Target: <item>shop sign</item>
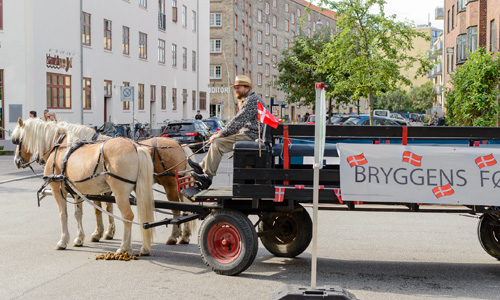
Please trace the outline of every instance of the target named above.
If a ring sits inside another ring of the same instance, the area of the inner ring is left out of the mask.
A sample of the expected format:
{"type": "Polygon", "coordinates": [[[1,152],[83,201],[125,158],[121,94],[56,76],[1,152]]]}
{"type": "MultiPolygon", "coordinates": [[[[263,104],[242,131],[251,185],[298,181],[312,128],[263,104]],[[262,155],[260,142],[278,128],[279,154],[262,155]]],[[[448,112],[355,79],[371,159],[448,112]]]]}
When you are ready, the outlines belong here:
{"type": "Polygon", "coordinates": [[[64,58],[59,57],[59,55],[53,56],[49,54],[46,54],[46,66],[49,68],[59,69],[63,69],[67,72],[71,67],[72,69],[72,58],[68,57],[64,58]]]}

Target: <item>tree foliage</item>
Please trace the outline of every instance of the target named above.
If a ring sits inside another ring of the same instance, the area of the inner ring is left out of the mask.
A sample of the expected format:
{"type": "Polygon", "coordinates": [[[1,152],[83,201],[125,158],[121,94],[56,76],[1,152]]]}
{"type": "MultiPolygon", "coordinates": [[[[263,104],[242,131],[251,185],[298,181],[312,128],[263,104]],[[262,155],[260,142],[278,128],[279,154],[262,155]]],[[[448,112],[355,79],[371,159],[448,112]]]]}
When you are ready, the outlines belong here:
{"type": "Polygon", "coordinates": [[[433,84],[430,80],[425,83],[417,87],[412,88],[409,93],[409,97],[411,101],[412,107],[415,111],[420,112],[425,111],[429,109],[433,106],[435,100],[436,94],[433,84]]]}
{"type": "Polygon", "coordinates": [[[484,48],[479,48],[473,52],[464,64],[451,75],[451,81],[453,88],[447,90],[446,100],[447,118],[447,123],[454,126],[496,126],[498,117],[499,106],[497,100],[499,93],[497,86],[500,79],[500,62],[498,58],[491,53],[487,53],[484,48]]]}
{"type": "Polygon", "coordinates": [[[414,109],[412,107],[412,103],[406,92],[398,90],[390,91],[379,95],[374,97],[374,109],[381,109],[399,112],[408,112],[406,111],[414,112],[414,109]]]}

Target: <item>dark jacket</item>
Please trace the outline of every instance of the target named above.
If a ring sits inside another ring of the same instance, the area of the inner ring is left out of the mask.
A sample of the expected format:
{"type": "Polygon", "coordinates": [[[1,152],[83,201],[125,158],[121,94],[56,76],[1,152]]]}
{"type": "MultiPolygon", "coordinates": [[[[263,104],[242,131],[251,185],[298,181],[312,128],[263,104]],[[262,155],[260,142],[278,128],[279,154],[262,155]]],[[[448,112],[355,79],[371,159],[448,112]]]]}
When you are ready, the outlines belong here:
{"type": "MultiPolygon", "coordinates": [[[[249,96],[245,100],[241,108],[238,112],[235,117],[231,119],[228,123],[220,132],[221,137],[226,137],[237,133],[241,131],[255,141],[258,137],[258,128],[259,124],[258,117],[258,110],[257,103],[260,102],[265,106],[260,97],[252,91],[249,96]]],[[[261,135],[263,129],[261,126],[261,135]]]]}

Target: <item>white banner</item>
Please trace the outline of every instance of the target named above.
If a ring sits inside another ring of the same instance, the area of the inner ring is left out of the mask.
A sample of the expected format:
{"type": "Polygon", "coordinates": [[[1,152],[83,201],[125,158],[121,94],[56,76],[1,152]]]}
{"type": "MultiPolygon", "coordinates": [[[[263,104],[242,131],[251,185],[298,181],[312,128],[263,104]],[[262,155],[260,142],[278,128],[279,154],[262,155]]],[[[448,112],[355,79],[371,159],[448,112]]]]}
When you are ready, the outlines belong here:
{"type": "Polygon", "coordinates": [[[465,147],[419,146],[356,144],[337,144],[340,160],[340,169],[342,201],[423,203],[500,206],[500,149],[493,148],[465,147]]]}

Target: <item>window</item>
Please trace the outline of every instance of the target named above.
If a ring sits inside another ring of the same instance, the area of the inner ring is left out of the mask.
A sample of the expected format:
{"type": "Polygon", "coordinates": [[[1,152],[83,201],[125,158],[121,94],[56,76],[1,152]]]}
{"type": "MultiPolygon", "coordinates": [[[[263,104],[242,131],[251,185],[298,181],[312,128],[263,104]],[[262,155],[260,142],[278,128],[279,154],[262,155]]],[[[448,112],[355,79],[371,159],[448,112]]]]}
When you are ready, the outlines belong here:
{"type": "Polygon", "coordinates": [[[182,55],[183,69],[187,69],[187,48],[183,47],[182,50],[182,55]]]}
{"type": "Polygon", "coordinates": [[[221,75],[222,74],[221,67],[222,69],[221,65],[211,65],[210,67],[209,78],[212,79],[220,79],[222,78],[221,75]]]}
{"type": "Polygon", "coordinates": [[[183,99],[183,103],[187,103],[188,96],[187,89],[183,89],[182,95],[183,99]]]}
{"type": "Polygon", "coordinates": [[[144,84],[138,84],[138,110],[144,110],[144,84]]]}
{"type": "Polygon", "coordinates": [[[449,34],[450,30],[450,10],[448,10],[447,15],[447,31],[449,34]]]}
{"type": "Polygon", "coordinates": [[[161,86],[161,110],[166,110],[166,101],[167,97],[166,86],[161,86]]]}
{"type": "Polygon", "coordinates": [[[66,75],[51,73],[46,73],[47,87],[47,108],[62,109],[67,109],[71,108],[71,75],[66,75]]]}
{"type": "Polygon", "coordinates": [[[177,108],[177,88],[172,88],[172,110],[176,110],[177,108]]]}
{"type": "Polygon", "coordinates": [[[196,32],[197,28],[197,13],[194,11],[192,11],[192,31],[196,32]]]}
{"type": "Polygon", "coordinates": [[[192,71],[194,71],[195,72],[197,68],[197,55],[196,51],[192,51],[192,71]]]}
{"type": "MultiPolygon", "coordinates": [[[[124,101],[122,102],[123,104],[123,110],[130,110],[130,102],[128,101],[124,101]]],[[[123,85],[122,86],[126,87],[130,86],[130,83],[128,82],[123,82],[123,85]]]]}
{"type": "Polygon", "coordinates": [[[285,31],[287,31],[288,33],[289,29],[289,21],[287,20],[285,20],[285,31]]]}
{"type": "Polygon", "coordinates": [[[266,63],[265,66],[265,75],[267,78],[270,74],[270,65],[266,63]]]}
{"type": "Polygon", "coordinates": [[[222,40],[220,39],[211,39],[210,42],[210,53],[220,53],[222,52],[221,47],[222,40]]]}
{"type": "Polygon", "coordinates": [[[248,39],[251,40],[252,38],[252,30],[251,26],[249,26],[248,33],[248,39]]]}
{"type": "Polygon", "coordinates": [[[257,82],[258,86],[262,86],[262,74],[260,73],[258,73],[257,82]]]}
{"type": "Polygon", "coordinates": [[[238,56],[238,42],[236,39],[234,42],[234,55],[237,56],[238,56]]]}
{"type": "Polygon", "coordinates": [[[151,85],[150,88],[150,102],[155,102],[156,100],[156,87],[155,85],[151,85]]]}
{"type": "Polygon", "coordinates": [[[259,45],[260,44],[262,44],[262,31],[258,31],[258,37],[257,37],[259,45]]]}
{"type": "Polygon", "coordinates": [[[466,9],[466,4],[467,0],[458,0],[457,13],[466,9]]]}
{"type": "MultiPolygon", "coordinates": [[[[490,52],[494,52],[495,50],[495,36],[496,38],[495,31],[495,19],[494,19],[490,21],[490,45],[489,50],[490,48],[490,52]]],[[[476,29],[476,33],[477,35],[477,31],[476,29]]]]}
{"type": "Polygon", "coordinates": [[[258,65],[262,65],[262,52],[259,51],[257,55],[257,61],[258,65]]]}
{"type": "Polygon", "coordinates": [[[270,54],[270,47],[269,43],[266,43],[265,46],[265,52],[266,56],[269,56],[270,54]]]}
{"type": "Polygon", "coordinates": [[[295,15],[293,12],[291,15],[291,24],[295,24],[295,15]]]}
{"type": "Polygon", "coordinates": [[[187,8],[184,4],[182,7],[181,16],[181,23],[184,28],[187,28],[187,8]]]}
{"type": "Polygon", "coordinates": [[[467,47],[468,51],[472,53],[473,52],[477,49],[477,26],[472,26],[467,29],[467,38],[468,36],[467,47]]]}
{"type": "Polygon", "coordinates": [[[202,110],[206,110],[206,92],[202,92],[198,93],[200,94],[199,100],[200,102],[199,109],[202,110]]]}
{"type": "Polygon", "coordinates": [[[267,23],[265,25],[265,34],[268,35],[270,34],[270,25],[271,24],[267,23]]]}
{"type": "Polygon", "coordinates": [[[272,37],[272,47],[275,48],[277,47],[277,37],[278,36],[274,35],[272,37]]]}
{"type": "Polygon", "coordinates": [[[192,110],[196,110],[196,91],[194,90],[192,90],[192,110]]]}
{"type": "Polygon", "coordinates": [[[276,0],[272,0],[272,4],[274,8],[275,7],[277,6],[277,1],[276,0]]]}
{"type": "Polygon", "coordinates": [[[220,13],[211,13],[210,16],[210,27],[222,27],[222,14],[220,13]]]}
{"type": "Polygon", "coordinates": [[[112,81],[108,80],[104,80],[104,96],[107,97],[111,97],[112,95],[112,81]]]}
{"type": "Polygon", "coordinates": [[[104,49],[107,50],[112,50],[112,22],[109,20],[104,19],[104,49]]]}
{"type": "Polygon", "coordinates": [[[172,22],[176,23],[177,21],[177,0],[172,0],[172,22]]]}
{"type": "Polygon", "coordinates": [[[455,71],[454,70],[455,63],[454,62],[454,55],[455,51],[454,53],[454,48],[450,48],[452,49],[451,58],[451,72],[455,71]]]}
{"type": "Polygon", "coordinates": [[[455,26],[454,19],[455,21],[455,7],[453,4],[452,8],[451,25],[451,29],[453,30],[455,26]]]}
{"type": "Polygon", "coordinates": [[[166,24],[165,5],[165,0],[159,0],[158,15],[158,28],[161,30],[165,30],[166,28],[166,24]]]}
{"type": "Polygon", "coordinates": [[[238,31],[238,17],[235,13],[234,18],[234,30],[237,31],[238,31]]]}
{"type": "Polygon", "coordinates": [[[139,0],[139,5],[140,7],[147,8],[147,0],[139,0]]]}
{"type": "Polygon", "coordinates": [[[269,15],[270,11],[270,6],[268,2],[266,2],[265,5],[265,14],[268,15],[269,15]]]}
{"type": "Polygon", "coordinates": [[[301,11],[299,7],[297,10],[297,17],[301,18],[301,11]]]}
{"type": "Polygon", "coordinates": [[[457,37],[457,64],[459,63],[463,63],[466,59],[466,53],[465,49],[466,49],[467,36],[466,34],[462,34],[457,37]]]}
{"type": "Polygon", "coordinates": [[[123,26],[122,31],[122,50],[123,54],[128,55],[129,55],[129,40],[130,42],[129,35],[129,27],[123,26]]]}
{"type": "Polygon", "coordinates": [[[289,7],[288,3],[285,3],[285,11],[288,12],[289,12],[289,7]]]}
{"type": "Polygon", "coordinates": [[[164,64],[165,62],[165,56],[166,52],[165,45],[165,41],[161,39],[158,39],[158,62],[164,64]]]}
{"type": "Polygon", "coordinates": [[[82,41],[83,45],[91,46],[91,15],[88,13],[83,12],[83,22],[82,27],[83,25],[82,37],[82,41]]]}
{"type": "Polygon", "coordinates": [[[258,10],[257,13],[257,20],[260,24],[262,21],[262,10],[258,10]]]}
{"type": "Polygon", "coordinates": [[[272,25],[275,29],[277,26],[277,16],[273,15],[272,20],[272,25]]]}
{"type": "Polygon", "coordinates": [[[172,66],[175,67],[177,66],[177,46],[176,44],[172,44],[172,66]]]}
{"type": "Polygon", "coordinates": [[[245,31],[246,27],[245,29],[246,24],[245,26],[245,22],[246,21],[242,20],[242,35],[246,35],[245,34],[246,29],[245,31]]]}
{"type": "Polygon", "coordinates": [[[265,88],[265,96],[268,97],[269,95],[269,86],[266,85],[265,88]]]}
{"type": "Polygon", "coordinates": [[[147,34],[140,32],[139,33],[139,58],[146,59],[147,59],[147,34]]]}
{"type": "Polygon", "coordinates": [[[314,28],[312,28],[315,33],[316,30],[316,23],[314,22],[313,21],[312,26],[314,28]]]}
{"type": "Polygon", "coordinates": [[[83,109],[86,110],[90,110],[91,108],[91,79],[89,78],[85,78],[84,76],[83,81],[83,109]]]}

